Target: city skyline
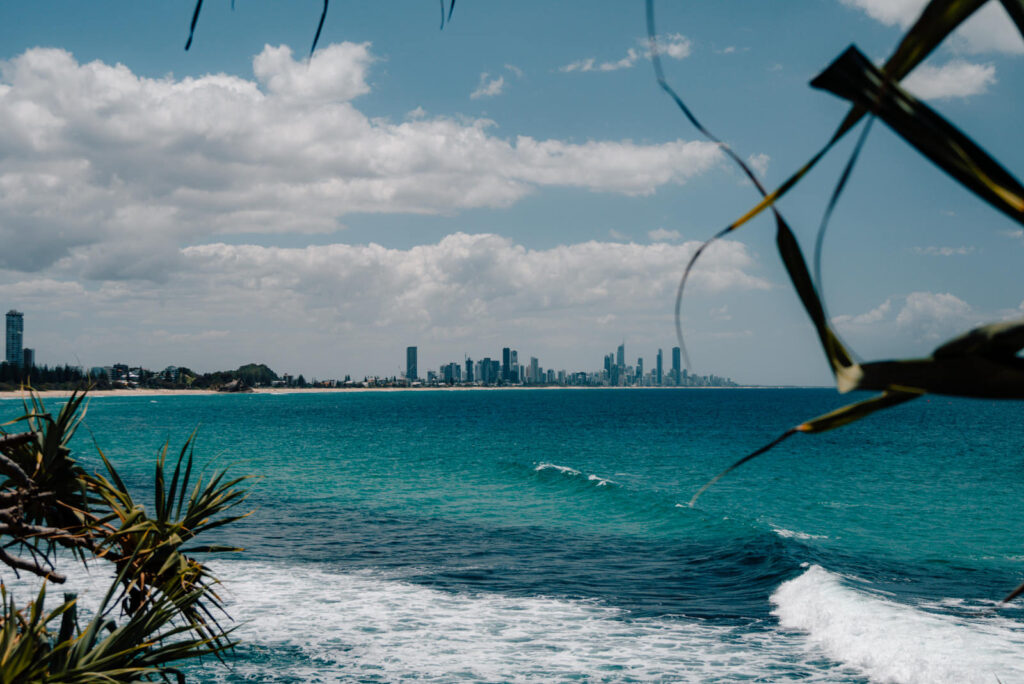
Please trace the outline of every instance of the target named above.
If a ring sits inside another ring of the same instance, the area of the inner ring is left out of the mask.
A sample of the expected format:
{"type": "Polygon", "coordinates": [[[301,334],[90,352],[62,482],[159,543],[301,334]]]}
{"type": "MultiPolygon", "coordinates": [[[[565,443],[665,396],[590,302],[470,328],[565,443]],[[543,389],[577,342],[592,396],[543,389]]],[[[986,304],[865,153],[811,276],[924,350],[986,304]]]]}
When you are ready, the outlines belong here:
{"type": "Polygon", "coordinates": [[[613,386],[631,387],[638,386],[664,387],[705,386],[738,386],[734,379],[710,373],[705,375],[691,373],[680,366],[681,352],[679,347],[671,347],[673,364],[666,375],[661,364],[663,349],[658,349],[656,367],[645,372],[644,357],[638,356],[635,364],[626,363],[625,342],[621,342],[614,353],[604,354],[604,367],[597,370],[587,369],[545,368],[537,357],[529,356],[529,364],[519,365],[518,350],[503,346],[499,358],[485,356],[476,358],[464,353],[462,361],[446,361],[423,374],[419,373],[420,359],[417,346],[406,347],[406,367],[401,377],[413,384],[449,384],[516,385],[613,386]]]}
{"type": "MultiPolygon", "coordinates": [[[[626,344],[623,340],[613,353],[604,354],[604,367],[594,370],[581,360],[572,368],[545,368],[537,357],[530,356],[528,364],[519,365],[519,350],[504,346],[497,357],[483,356],[476,359],[464,352],[462,361],[443,361],[422,373],[418,345],[406,346],[404,370],[395,374],[365,374],[364,380],[401,379],[411,385],[426,384],[534,385],[545,384],[602,386],[688,386],[697,385],[730,386],[736,384],[732,379],[712,373],[704,375],[690,373],[680,366],[680,347],[671,347],[672,365],[666,374],[663,368],[663,348],[657,348],[655,367],[645,372],[644,356],[637,357],[635,364],[627,363],[626,344]]],[[[35,351],[24,346],[24,313],[11,308],[6,315],[5,364],[30,369],[35,365],[35,351]]],[[[172,362],[152,369],[115,361],[89,366],[72,366],[64,360],[63,365],[79,368],[84,375],[96,376],[101,373],[112,379],[124,377],[128,381],[132,371],[147,371],[159,374],[177,376],[180,368],[172,362]]],[[[321,379],[332,385],[350,382],[354,374],[343,369],[321,379]]],[[[281,371],[288,378],[306,375],[303,369],[288,368],[281,371]]],[[[321,380],[311,373],[311,380],[321,380]]]]}

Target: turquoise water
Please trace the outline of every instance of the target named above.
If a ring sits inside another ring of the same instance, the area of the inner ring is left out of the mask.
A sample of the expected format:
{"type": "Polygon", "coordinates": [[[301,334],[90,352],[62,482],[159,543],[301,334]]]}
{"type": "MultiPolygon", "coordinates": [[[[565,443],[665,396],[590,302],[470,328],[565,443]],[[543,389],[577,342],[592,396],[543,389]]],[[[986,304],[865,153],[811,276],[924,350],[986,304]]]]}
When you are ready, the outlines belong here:
{"type": "MultiPolygon", "coordinates": [[[[244,641],[227,670],[212,663],[190,668],[195,681],[947,681],[1024,682],[1024,612],[1016,606],[993,612],[992,604],[1024,579],[1024,546],[1021,403],[921,399],[830,434],[795,437],[708,490],[695,510],[685,504],[700,485],[724,466],[794,424],[848,401],[829,389],[743,390],[542,390],[95,398],[85,423],[131,485],[145,492],[156,451],[167,437],[176,446],[199,424],[198,456],[206,462],[261,476],[250,499],[255,514],[220,537],[247,547],[245,554],[214,560],[244,641]]],[[[84,432],[77,445],[82,461],[96,462],[84,432]]],[[[0,401],[0,415],[14,417],[17,403],[0,401]]],[[[75,577],[83,591],[103,578],[75,577]]]]}

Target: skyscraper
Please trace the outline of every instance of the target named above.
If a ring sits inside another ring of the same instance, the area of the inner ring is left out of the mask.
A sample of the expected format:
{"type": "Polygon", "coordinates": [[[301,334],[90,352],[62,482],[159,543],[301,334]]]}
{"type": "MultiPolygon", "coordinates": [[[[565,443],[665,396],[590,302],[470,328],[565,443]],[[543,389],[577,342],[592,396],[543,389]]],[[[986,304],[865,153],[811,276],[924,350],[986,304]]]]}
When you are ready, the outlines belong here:
{"type": "Polygon", "coordinates": [[[474,373],[473,362],[471,358],[467,357],[465,361],[465,376],[466,382],[474,383],[474,373]]]}
{"type": "Polygon", "coordinates": [[[502,356],[501,379],[506,382],[509,382],[511,378],[511,348],[506,347],[502,349],[502,356]]]}
{"type": "Polygon", "coordinates": [[[625,350],[624,343],[618,346],[616,357],[616,363],[620,368],[620,369],[625,367],[625,350]]]}
{"type": "Polygon", "coordinates": [[[23,352],[23,313],[17,311],[12,309],[6,315],[6,355],[5,359],[7,363],[21,368],[24,361],[23,352]]]}
{"type": "Polygon", "coordinates": [[[644,366],[643,357],[637,359],[636,374],[634,380],[635,384],[643,385],[644,370],[644,366]]]}
{"type": "Polygon", "coordinates": [[[663,354],[662,349],[659,348],[657,354],[656,370],[656,374],[655,383],[658,385],[662,385],[663,381],[663,354]]]}
{"type": "Polygon", "coordinates": [[[417,366],[417,346],[409,346],[407,350],[406,378],[410,381],[414,381],[418,379],[417,366]]]}
{"type": "Polygon", "coordinates": [[[672,377],[675,385],[681,385],[681,351],[680,347],[672,347],[672,377]]]}

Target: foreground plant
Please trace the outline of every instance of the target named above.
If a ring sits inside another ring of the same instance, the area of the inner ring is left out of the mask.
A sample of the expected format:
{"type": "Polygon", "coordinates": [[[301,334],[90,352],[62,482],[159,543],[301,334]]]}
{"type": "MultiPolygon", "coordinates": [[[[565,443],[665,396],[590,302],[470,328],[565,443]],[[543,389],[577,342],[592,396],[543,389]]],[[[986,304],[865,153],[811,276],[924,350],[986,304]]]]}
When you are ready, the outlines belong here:
{"type": "Polygon", "coordinates": [[[68,444],[84,416],[85,392],[75,392],[55,417],[46,411],[38,397],[31,393],[23,415],[0,428],[0,561],[15,573],[26,572],[45,578],[37,597],[20,610],[5,586],[0,585],[0,683],[31,681],[57,682],[169,680],[185,681],[175,663],[206,655],[220,657],[236,644],[217,618],[227,617],[215,588],[219,581],[194,554],[241,550],[227,546],[191,545],[196,536],[245,516],[228,513],[245,499],[244,478],[229,479],[223,471],[193,480],[193,433],[178,454],[170,482],[166,476],[166,443],[155,463],[153,515],[136,502],[108,458],[100,452],[106,473],[88,474],[72,457],[68,444]],[[65,594],[62,603],[48,613],[45,608],[47,583],[62,584],[67,578],[54,567],[57,560],[85,563],[94,559],[111,563],[117,573],[90,620],[80,622],[75,594],[65,594]]]}

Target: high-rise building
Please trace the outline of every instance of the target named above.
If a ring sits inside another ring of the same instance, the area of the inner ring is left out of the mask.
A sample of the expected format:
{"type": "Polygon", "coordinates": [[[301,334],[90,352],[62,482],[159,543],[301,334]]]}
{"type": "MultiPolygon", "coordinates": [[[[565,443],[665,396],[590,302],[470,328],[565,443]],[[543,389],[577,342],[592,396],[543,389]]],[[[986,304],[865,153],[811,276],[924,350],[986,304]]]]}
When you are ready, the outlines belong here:
{"type": "Polygon", "coordinates": [[[675,385],[681,385],[681,351],[680,347],[672,347],[672,377],[675,385]]]}
{"type": "Polygon", "coordinates": [[[537,383],[542,382],[540,375],[539,363],[537,357],[530,357],[530,374],[532,382],[537,383]]]}
{"type": "Polygon", "coordinates": [[[512,382],[518,383],[522,382],[521,375],[521,371],[518,362],[518,354],[517,350],[512,350],[510,354],[510,362],[511,366],[510,371],[510,378],[512,382]]]}
{"type": "Polygon", "coordinates": [[[655,384],[662,385],[663,381],[663,354],[662,349],[659,348],[657,353],[656,370],[655,384]]]}
{"type": "Polygon", "coordinates": [[[34,359],[34,349],[30,348],[23,348],[23,367],[27,370],[31,370],[35,366],[34,359]]]}
{"type": "Polygon", "coordinates": [[[417,366],[417,346],[407,346],[406,373],[406,378],[410,381],[414,381],[418,379],[417,366]]]}
{"type": "Polygon", "coordinates": [[[23,350],[23,313],[17,311],[12,309],[6,315],[6,355],[5,359],[7,363],[21,368],[24,361],[23,350]]]}
{"type": "Polygon", "coordinates": [[[625,349],[624,344],[619,345],[617,349],[616,359],[616,363],[620,368],[620,369],[625,367],[625,349]]]}
{"type": "Polygon", "coordinates": [[[644,376],[644,363],[642,357],[637,360],[636,372],[634,381],[636,385],[637,384],[642,385],[644,376]]]}
{"type": "Polygon", "coordinates": [[[511,377],[511,349],[505,346],[502,351],[501,379],[506,382],[510,381],[511,377]]]}
{"type": "Polygon", "coordinates": [[[474,382],[474,373],[473,362],[471,358],[467,357],[465,361],[465,376],[466,382],[470,383],[474,382]]]}

